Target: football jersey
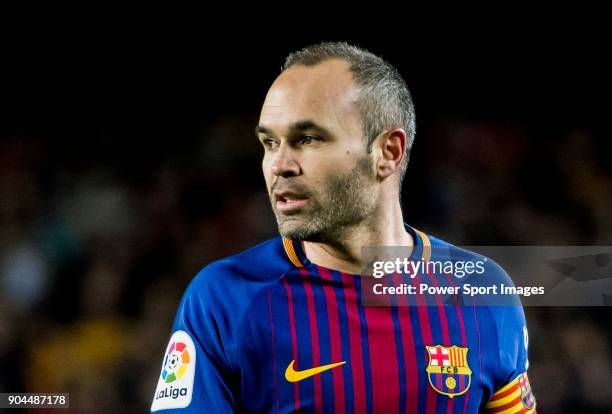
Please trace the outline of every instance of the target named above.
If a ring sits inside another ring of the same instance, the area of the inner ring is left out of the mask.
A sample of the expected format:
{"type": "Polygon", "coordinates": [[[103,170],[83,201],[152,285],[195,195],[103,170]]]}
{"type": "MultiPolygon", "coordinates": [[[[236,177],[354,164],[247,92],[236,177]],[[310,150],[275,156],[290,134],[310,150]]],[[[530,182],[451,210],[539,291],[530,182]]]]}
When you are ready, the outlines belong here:
{"type": "MultiPolygon", "coordinates": [[[[192,281],[181,300],[163,360],[151,410],[222,413],[240,412],[267,413],[311,412],[320,413],[535,413],[535,402],[527,377],[527,329],[520,301],[508,306],[483,306],[437,296],[432,304],[417,303],[424,297],[397,296],[389,306],[368,306],[364,301],[363,290],[373,282],[373,277],[350,274],[316,265],[308,260],[300,242],[277,237],[241,253],[209,264],[192,281]]],[[[469,259],[479,259],[477,255],[405,226],[415,240],[411,258],[429,260],[438,252],[469,259]]],[[[428,283],[434,287],[443,283],[424,271],[414,277],[393,276],[408,284],[428,283]]],[[[512,286],[507,274],[492,260],[486,260],[487,276],[512,286]]],[[[446,284],[461,284],[448,277],[446,284]]]]}

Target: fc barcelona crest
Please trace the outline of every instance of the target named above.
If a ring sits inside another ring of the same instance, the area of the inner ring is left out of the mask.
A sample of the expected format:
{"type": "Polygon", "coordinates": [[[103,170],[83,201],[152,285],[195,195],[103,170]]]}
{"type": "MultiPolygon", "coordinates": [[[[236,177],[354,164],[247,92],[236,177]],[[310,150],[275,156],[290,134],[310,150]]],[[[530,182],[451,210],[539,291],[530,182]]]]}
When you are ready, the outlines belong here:
{"type": "Polygon", "coordinates": [[[471,376],[472,372],[468,364],[467,358],[468,348],[455,346],[447,347],[439,345],[433,346],[426,346],[429,357],[429,361],[426,370],[430,384],[435,391],[451,398],[464,394],[469,389],[471,382],[471,376]]]}

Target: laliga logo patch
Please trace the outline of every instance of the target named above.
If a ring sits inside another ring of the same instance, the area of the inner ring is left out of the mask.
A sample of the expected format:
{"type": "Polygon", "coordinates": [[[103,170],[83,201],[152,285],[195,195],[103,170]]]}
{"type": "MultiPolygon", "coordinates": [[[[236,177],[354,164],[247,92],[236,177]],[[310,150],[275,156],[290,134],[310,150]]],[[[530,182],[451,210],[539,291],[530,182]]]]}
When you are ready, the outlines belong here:
{"type": "Polygon", "coordinates": [[[190,362],[190,355],[186,347],[187,347],[185,343],[176,341],[178,342],[172,342],[168,351],[166,354],[163,366],[161,377],[166,383],[170,383],[182,377],[183,377],[190,362]]]}
{"type": "Polygon", "coordinates": [[[180,408],[185,408],[190,404],[192,396],[195,371],[196,355],[194,343],[190,336],[184,331],[176,331],[170,339],[165,355],[160,376],[151,408],[151,411],[156,411],[161,409],[180,408]]]}

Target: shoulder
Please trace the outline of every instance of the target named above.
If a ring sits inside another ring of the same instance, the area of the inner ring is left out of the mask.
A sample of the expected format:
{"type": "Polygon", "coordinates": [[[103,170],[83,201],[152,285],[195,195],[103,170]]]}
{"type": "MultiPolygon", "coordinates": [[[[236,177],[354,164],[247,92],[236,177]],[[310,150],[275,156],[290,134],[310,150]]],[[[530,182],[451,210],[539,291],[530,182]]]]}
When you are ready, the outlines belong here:
{"type": "Polygon", "coordinates": [[[248,311],[250,305],[260,292],[264,291],[265,287],[277,282],[292,266],[284,251],[282,238],[277,237],[238,254],[215,261],[203,268],[194,278],[186,289],[175,317],[173,331],[182,330],[186,331],[227,369],[231,369],[231,363],[234,359],[244,318],[248,311]]]}
{"type": "Polygon", "coordinates": [[[188,287],[186,294],[208,297],[214,297],[216,301],[228,297],[232,297],[242,300],[247,299],[248,296],[262,287],[277,280],[293,266],[286,254],[280,236],[261,243],[249,249],[228,257],[212,262],[199,271],[188,287]]]}
{"type": "Polygon", "coordinates": [[[292,264],[285,254],[282,237],[276,237],[237,254],[212,262],[198,272],[184,292],[179,308],[176,321],[182,319],[189,320],[204,317],[234,315],[233,320],[241,314],[247,307],[252,298],[267,285],[277,282],[285,272],[292,268],[292,264]]]}
{"type": "MultiPolygon", "coordinates": [[[[479,270],[482,266],[483,272],[476,273],[480,279],[479,283],[492,284],[510,286],[514,286],[511,278],[501,265],[497,263],[494,259],[482,253],[460,247],[431,235],[427,235],[432,251],[431,255],[432,259],[445,260],[449,260],[455,263],[463,262],[464,263],[473,263],[479,270]]],[[[463,281],[470,281],[474,282],[474,276],[463,281]]]]}

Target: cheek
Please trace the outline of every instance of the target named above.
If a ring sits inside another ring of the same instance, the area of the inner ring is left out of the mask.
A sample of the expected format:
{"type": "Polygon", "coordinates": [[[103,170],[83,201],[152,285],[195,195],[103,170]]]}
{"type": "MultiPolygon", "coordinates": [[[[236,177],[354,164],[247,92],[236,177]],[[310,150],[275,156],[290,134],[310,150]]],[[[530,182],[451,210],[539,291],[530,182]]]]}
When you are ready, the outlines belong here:
{"type": "Polygon", "coordinates": [[[268,161],[265,156],[261,164],[263,176],[265,180],[267,190],[268,189],[269,189],[271,185],[272,181],[272,175],[269,161],[268,161]]]}
{"type": "Polygon", "coordinates": [[[340,154],[326,154],[319,157],[311,164],[309,169],[314,177],[320,181],[326,181],[326,178],[347,172],[352,170],[356,161],[352,153],[347,156],[345,151],[340,154]]]}
{"type": "Polygon", "coordinates": [[[315,191],[325,189],[332,177],[344,171],[344,166],[337,162],[332,163],[322,163],[318,164],[315,168],[310,168],[310,173],[306,173],[309,184],[315,191]]]}

